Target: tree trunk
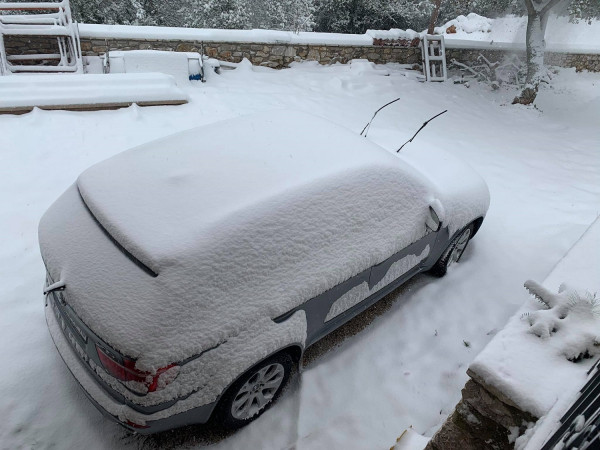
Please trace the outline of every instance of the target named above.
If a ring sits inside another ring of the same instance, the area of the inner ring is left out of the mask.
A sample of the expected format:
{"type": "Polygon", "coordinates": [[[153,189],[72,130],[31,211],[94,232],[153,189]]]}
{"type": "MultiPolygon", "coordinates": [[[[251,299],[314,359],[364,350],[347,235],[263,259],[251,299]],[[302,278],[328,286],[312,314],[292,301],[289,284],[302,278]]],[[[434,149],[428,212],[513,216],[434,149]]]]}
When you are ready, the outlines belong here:
{"type": "Polygon", "coordinates": [[[432,12],[428,29],[427,34],[433,34],[436,23],[438,19],[439,13],[440,12],[441,0],[434,0],[434,8],[432,12]]]}
{"type": "Polygon", "coordinates": [[[535,100],[540,82],[543,76],[545,43],[544,39],[545,25],[547,21],[547,17],[542,17],[539,12],[533,11],[528,14],[528,19],[526,33],[526,47],[527,69],[526,84],[520,96],[513,99],[513,104],[518,103],[527,105],[532,103],[535,100]]]}
{"type": "Polygon", "coordinates": [[[528,19],[526,33],[526,46],[527,68],[526,84],[520,96],[513,99],[513,104],[519,103],[527,105],[532,103],[536,98],[540,82],[545,78],[544,65],[545,40],[544,39],[546,26],[550,11],[556,5],[561,2],[568,4],[570,0],[549,0],[545,3],[544,0],[524,0],[528,13],[528,19]]]}

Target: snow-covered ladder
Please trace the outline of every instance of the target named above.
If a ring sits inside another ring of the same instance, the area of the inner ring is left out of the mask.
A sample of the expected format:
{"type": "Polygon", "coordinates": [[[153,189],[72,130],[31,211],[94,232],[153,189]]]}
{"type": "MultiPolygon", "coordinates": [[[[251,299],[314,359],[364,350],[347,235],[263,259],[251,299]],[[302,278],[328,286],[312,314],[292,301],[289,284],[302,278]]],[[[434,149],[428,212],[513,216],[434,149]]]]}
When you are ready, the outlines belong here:
{"type": "Polygon", "coordinates": [[[427,81],[446,81],[447,75],[445,49],[444,39],[443,35],[425,35],[422,42],[423,66],[424,74],[427,81]]]}
{"type": "Polygon", "coordinates": [[[63,72],[78,73],[83,73],[83,67],[79,35],[77,23],[72,20],[69,0],[63,0],[59,2],[34,2],[0,3],[0,75],[7,75],[24,72],[35,73],[63,72]],[[56,39],[58,53],[43,53],[20,55],[6,55],[5,36],[28,36],[41,38],[56,39]],[[6,11],[13,12],[22,12],[26,14],[1,14],[6,11]],[[57,61],[56,65],[46,65],[50,61],[57,61]]]}

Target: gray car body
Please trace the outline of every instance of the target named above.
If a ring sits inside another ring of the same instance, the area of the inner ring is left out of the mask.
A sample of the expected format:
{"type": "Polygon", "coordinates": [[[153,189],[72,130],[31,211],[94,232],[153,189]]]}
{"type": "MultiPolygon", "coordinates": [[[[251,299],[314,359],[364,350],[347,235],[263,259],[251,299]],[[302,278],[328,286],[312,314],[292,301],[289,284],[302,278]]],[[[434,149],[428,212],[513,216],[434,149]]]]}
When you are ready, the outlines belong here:
{"type": "MultiPolygon", "coordinates": [[[[441,225],[439,230],[430,232],[421,239],[389,257],[384,261],[366,270],[313,298],[273,320],[279,323],[284,322],[298,311],[305,311],[307,323],[307,335],[305,343],[297,343],[297,356],[301,356],[305,349],[359,314],[396,289],[417,274],[429,270],[439,258],[459,231],[450,237],[447,227],[441,225]],[[385,277],[393,263],[409,255],[419,255],[428,245],[431,249],[428,256],[416,266],[379,290],[330,320],[325,319],[333,304],[345,294],[362,283],[368,283],[370,289],[385,277]]],[[[60,289],[46,294],[46,312],[54,315],[62,326],[62,337],[51,333],[54,340],[61,339],[65,340],[84,363],[90,375],[111,396],[118,402],[128,406],[143,415],[152,414],[170,407],[185,398],[178,398],[161,404],[144,407],[131,401],[107,384],[90,366],[90,362],[101,366],[95,346],[100,346],[117,359],[121,357],[120,353],[109,346],[80,320],[70,307],[61,298],[60,289]],[[78,352],[77,347],[84,350],[78,352]]],[[[209,420],[219,400],[162,419],[146,422],[146,428],[136,428],[106,411],[84,387],[84,391],[89,399],[105,416],[131,430],[141,434],[150,434],[192,424],[203,424],[209,420]]],[[[473,221],[476,233],[483,220],[483,216],[473,221]]],[[[182,365],[202,355],[196,355],[181,363],[182,365]]],[[[47,285],[52,284],[53,280],[47,280],[47,285]]]]}
{"type": "MultiPolygon", "coordinates": [[[[98,290],[88,290],[78,299],[72,295],[80,279],[97,272],[96,262],[85,245],[91,240],[100,245],[99,252],[107,255],[110,270],[126,270],[145,282],[161,283],[165,274],[158,276],[158,271],[144,270],[144,262],[139,260],[106,229],[106,225],[86,202],[79,185],[72,186],[47,212],[40,225],[40,241],[47,270],[47,287],[63,280],[66,284],[64,293],[59,288],[46,295],[46,315],[51,335],[63,359],[92,402],[110,418],[139,433],[148,434],[188,424],[204,423],[209,420],[222,395],[233,382],[249,368],[279,351],[290,351],[299,362],[306,348],[363,311],[415,275],[432,267],[455,237],[469,224],[474,223],[473,236],[480,226],[489,204],[489,193],[482,179],[467,166],[449,156],[435,156],[433,164],[418,158],[403,165],[406,176],[412,178],[412,172],[424,172],[429,165],[442,165],[451,173],[460,172],[460,183],[454,178],[445,180],[442,172],[431,175],[422,182],[448,181],[447,187],[442,183],[430,191],[434,197],[421,197],[414,207],[420,209],[423,220],[413,221],[416,227],[424,231],[414,243],[407,238],[401,246],[386,248],[377,259],[378,263],[368,267],[373,261],[360,266],[357,273],[341,282],[349,273],[322,288],[313,288],[310,294],[260,317],[260,327],[240,327],[220,341],[213,339],[198,351],[185,352],[173,362],[186,369],[189,383],[184,392],[174,389],[164,396],[139,395],[104,372],[95,347],[100,348],[118,362],[126,356],[135,359],[135,355],[107,342],[114,342],[105,327],[90,326],[75,311],[86,301],[94,302],[98,290]],[[214,366],[205,375],[196,377],[193,371],[215,361],[228,364],[227,355],[244,356],[234,368],[236,373],[226,381],[215,381],[210,374],[219,374],[222,366],[214,366]],[[363,289],[360,299],[330,314],[335,303],[360,285],[363,289]],[[267,332],[273,332],[278,339],[272,340],[260,355],[251,353],[267,332]],[[404,258],[412,261],[397,276],[391,267],[404,258]],[[436,213],[442,224],[432,227],[426,213],[428,208],[436,213]],[[132,424],[144,424],[142,429],[132,424]]],[[[334,130],[332,126],[313,120],[312,130],[321,127],[334,142],[344,142],[360,148],[395,167],[397,161],[384,150],[361,138],[347,138],[348,130],[334,130]]],[[[101,276],[94,279],[102,287],[105,297],[118,296],[124,285],[116,285],[109,276],[101,276]]],[[[367,236],[363,243],[362,249],[374,246],[374,211],[367,205],[363,210],[369,219],[367,236]]],[[[271,126],[279,120],[278,114],[268,125],[263,116],[252,122],[252,130],[271,126]]],[[[362,253],[337,245],[349,259],[361,259],[362,253]]],[[[307,119],[299,114],[281,120],[279,126],[307,119]]],[[[296,142],[299,151],[312,142],[296,142]]],[[[206,136],[206,130],[198,130],[197,136],[206,136]]],[[[231,122],[225,127],[239,126],[239,122],[231,122]]],[[[403,234],[390,227],[390,234],[403,234]]],[[[338,163],[340,152],[331,162],[338,163]]],[[[270,272],[264,272],[265,276],[274,278],[270,272]]],[[[398,204],[398,196],[390,200],[398,204]]],[[[287,281],[275,279],[278,284],[287,281]]]]}

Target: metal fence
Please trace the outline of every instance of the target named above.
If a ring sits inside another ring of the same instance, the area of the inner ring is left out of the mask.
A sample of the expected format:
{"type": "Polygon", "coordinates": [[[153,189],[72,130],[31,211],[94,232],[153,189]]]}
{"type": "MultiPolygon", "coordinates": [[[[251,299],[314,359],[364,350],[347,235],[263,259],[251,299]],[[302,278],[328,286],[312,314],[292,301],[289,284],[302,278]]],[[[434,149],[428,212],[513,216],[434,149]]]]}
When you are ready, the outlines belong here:
{"type": "Polygon", "coordinates": [[[551,438],[546,442],[542,450],[562,449],[560,450],[600,450],[600,360],[598,360],[588,372],[589,379],[580,392],[580,395],[571,407],[560,420],[561,425],[551,438]]]}

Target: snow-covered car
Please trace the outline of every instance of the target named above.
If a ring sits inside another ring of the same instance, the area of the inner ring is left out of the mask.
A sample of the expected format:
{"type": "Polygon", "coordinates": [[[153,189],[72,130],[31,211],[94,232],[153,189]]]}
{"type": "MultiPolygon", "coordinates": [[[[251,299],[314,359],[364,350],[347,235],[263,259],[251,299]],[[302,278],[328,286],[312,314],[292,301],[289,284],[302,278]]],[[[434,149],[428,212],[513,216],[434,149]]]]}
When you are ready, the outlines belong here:
{"type": "Polygon", "coordinates": [[[47,270],[46,315],[50,332],[60,354],[93,403],[114,420],[139,433],[150,433],[205,421],[212,417],[230,427],[242,426],[262,414],[279,395],[306,348],[371,305],[417,273],[429,271],[442,276],[450,264],[458,260],[481,224],[490,204],[486,183],[470,166],[441,151],[394,154],[348,130],[306,113],[280,111],[238,118],[182,132],[126,151],[89,168],[45,213],[39,227],[40,250],[47,270]]]}

